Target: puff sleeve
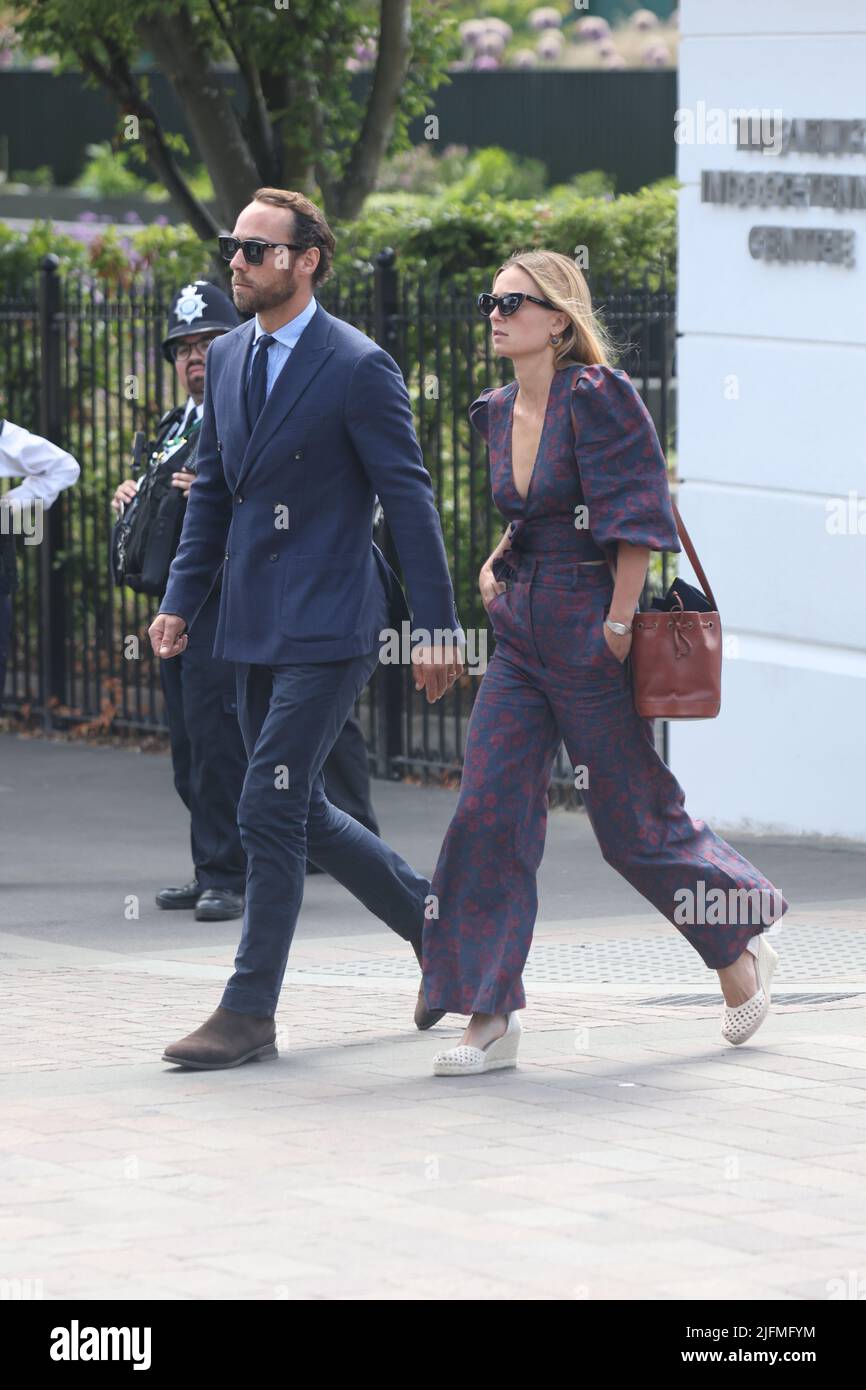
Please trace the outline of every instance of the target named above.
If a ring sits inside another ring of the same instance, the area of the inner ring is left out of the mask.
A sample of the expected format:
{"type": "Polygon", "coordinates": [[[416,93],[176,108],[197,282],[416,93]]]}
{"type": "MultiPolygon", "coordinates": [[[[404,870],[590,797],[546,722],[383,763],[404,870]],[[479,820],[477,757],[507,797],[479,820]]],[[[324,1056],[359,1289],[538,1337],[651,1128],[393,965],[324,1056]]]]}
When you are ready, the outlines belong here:
{"type": "Polygon", "coordinates": [[[592,537],[600,547],[616,545],[620,540],[655,550],[676,552],[681,549],[672,508],[665,460],[652,419],[634,384],[625,372],[602,365],[582,366],[572,386],[571,399],[576,459],[592,537]]]}
{"type": "Polygon", "coordinates": [[[468,407],[468,413],[472,426],[487,440],[489,436],[488,402],[496,387],[490,387],[484,389],[480,394],[468,407]]]}

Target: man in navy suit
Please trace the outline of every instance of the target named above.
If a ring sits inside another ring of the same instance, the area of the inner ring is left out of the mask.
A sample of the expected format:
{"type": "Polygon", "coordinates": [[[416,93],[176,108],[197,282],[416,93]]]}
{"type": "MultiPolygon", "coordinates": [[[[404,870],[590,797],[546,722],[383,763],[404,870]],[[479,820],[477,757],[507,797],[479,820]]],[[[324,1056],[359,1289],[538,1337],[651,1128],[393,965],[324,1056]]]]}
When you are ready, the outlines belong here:
{"type": "MultiPolygon", "coordinates": [[[[244,925],[234,969],[217,1010],[202,1027],[165,1050],[164,1061],[210,1070],[276,1054],[274,1016],[303,892],[306,854],[412,946],[419,961],[428,882],[381,840],[325,798],[321,767],[378,662],[380,634],[410,617],[398,579],[372,540],[374,502],[378,494],[394,537],[412,605],[412,628],[431,635],[412,655],[416,686],[432,704],[462,672],[460,627],[430,478],[422,460],[405,383],[395,361],[366,335],[326,312],[312,292],[329,274],[335,239],[318,207],[300,193],[260,188],[238,217],[233,235],[220,238],[220,251],[231,264],[234,305],[254,317],[214,342],[208,353],[196,480],[190,491],[182,536],[161,608],[149,631],[153,649],[162,659],[178,655],[222,565],[223,579],[214,653],[237,664],[238,715],[250,761],[237,814],[247,865],[244,925]]],[[[427,1010],[420,990],[415,1023],[427,1028],[443,1014],[427,1010]]]]}

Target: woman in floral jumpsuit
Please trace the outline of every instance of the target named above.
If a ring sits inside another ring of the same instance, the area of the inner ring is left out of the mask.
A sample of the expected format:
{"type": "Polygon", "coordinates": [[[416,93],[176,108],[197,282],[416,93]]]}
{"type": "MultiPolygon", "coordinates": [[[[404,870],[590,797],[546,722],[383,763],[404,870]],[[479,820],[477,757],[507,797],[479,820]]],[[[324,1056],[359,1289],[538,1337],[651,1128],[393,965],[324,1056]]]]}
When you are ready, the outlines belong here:
{"type": "Polygon", "coordinates": [[[681,931],[709,967],[719,971],[726,1002],[722,1034],[731,1042],[745,1041],[766,1016],[774,954],[761,933],[788,908],[784,899],[758,870],[702,822],[690,819],[682,788],[655,751],[652,723],[636,714],[625,662],[631,639],[605,628],[605,616],[630,625],[652,550],[679,551],[664,458],[650,416],[626,373],[610,368],[603,331],[594,318],[586,283],[571,259],[544,250],[513,257],[496,273],[491,321],[495,351],[513,358],[517,381],[484,390],[469,408],[472,424],[488,442],[493,500],[511,526],[481,572],[480,585],[497,644],[480,685],[469,724],[458,804],[444,840],[431,884],[436,911],[423,928],[424,991],[428,1008],[473,1015],[460,1045],[434,1057],[434,1072],[454,1075],[514,1064],[525,996],[521,977],[537,914],[537,873],[544,849],[550,776],[559,745],[565,743],[602,856],[681,931]],[[736,890],[757,890],[763,913],[722,913],[683,926],[682,901],[706,902],[714,888],[723,890],[726,902],[737,901],[736,890]],[[523,438],[535,463],[524,482],[514,447],[518,396],[523,438]],[[510,295],[525,296],[514,310],[510,295]]]}

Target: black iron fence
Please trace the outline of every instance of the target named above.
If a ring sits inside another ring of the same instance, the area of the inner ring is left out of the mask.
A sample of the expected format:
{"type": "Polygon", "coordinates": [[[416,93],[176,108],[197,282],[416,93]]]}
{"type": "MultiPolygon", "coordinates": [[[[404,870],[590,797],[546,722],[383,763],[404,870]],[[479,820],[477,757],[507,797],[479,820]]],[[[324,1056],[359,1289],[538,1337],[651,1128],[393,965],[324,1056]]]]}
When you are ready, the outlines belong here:
{"type": "MultiPolygon", "coordinates": [[[[90,726],[140,733],[165,731],[160,684],[146,634],[158,603],[112,585],[109,566],[110,500],[118,483],[128,475],[134,431],[152,432],[156,419],[176,400],[177,378],[159,351],[174,285],[111,289],[71,277],[62,281],[56,257],[46,257],[37,282],[0,295],[0,414],[66,447],[81,464],[81,478],[46,514],[41,545],[19,544],[19,584],[4,708],[37,716],[46,727],[90,726]]],[[[462,624],[491,636],[477,587],[478,570],[502,533],[503,522],[492,505],[484,443],[469,425],[467,407],[483,387],[508,380],[511,372],[492,354],[487,326],[475,308],[476,285],[399,276],[392,252],[378,256],[374,275],[348,284],[330,280],[318,293],[323,306],[371,336],[391,353],[403,372],[414,408],[417,432],[434,487],[462,624]]],[[[456,777],[460,771],[465,731],[479,677],[468,674],[434,707],[416,693],[408,669],[380,664],[360,707],[373,769],[379,776],[456,777]]],[[[670,449],[674,411],[675,304],[671,290],[599,285],[594,293],[610,332],[622,346],[619,364],[629,372],[649,406],[661,439],[670,449]]],[[[556,768],[554,792],[571,800],[572,774],[564,755],[556,768]]],[[[397,570],[399,562],[384,524],[377,538],[397,570]]],[[[667,583],[668,559],[653,569],[654,584],[667,583]]]]}

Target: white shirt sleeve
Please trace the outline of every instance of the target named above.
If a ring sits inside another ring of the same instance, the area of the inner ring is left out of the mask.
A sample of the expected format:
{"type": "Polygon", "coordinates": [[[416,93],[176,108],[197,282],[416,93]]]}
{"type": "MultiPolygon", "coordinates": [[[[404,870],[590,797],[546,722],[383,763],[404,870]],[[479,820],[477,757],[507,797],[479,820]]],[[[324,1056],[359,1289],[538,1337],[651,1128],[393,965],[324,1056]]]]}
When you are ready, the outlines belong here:
{"type": "Polygon", "coordinates": [[[46,509],[52,505],[61,491],[76,482],[80,474],[79,464],[69,453],[41,437],[5,419],[0,436],[0,477],[16,477],[24,480],[5,495],[8,502],[21,503],[40,500],[46,509]]]}

